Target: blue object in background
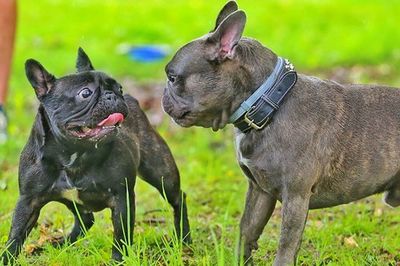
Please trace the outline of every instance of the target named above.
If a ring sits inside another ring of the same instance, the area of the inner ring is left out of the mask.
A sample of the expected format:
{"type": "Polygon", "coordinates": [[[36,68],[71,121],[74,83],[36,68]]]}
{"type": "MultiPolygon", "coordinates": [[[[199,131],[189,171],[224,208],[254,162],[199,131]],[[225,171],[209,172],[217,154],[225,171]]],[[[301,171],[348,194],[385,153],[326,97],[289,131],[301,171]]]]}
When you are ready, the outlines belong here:
{"type": "Polygon", "coordinates": [[[157,45],[145,45],[141,46],[135,46],[130,48],[127,52],[128,55],[130,59],[141,62],[154,62],[159,61],[163,59],[169,54],[168,49],[165,47],[157,45]]]}

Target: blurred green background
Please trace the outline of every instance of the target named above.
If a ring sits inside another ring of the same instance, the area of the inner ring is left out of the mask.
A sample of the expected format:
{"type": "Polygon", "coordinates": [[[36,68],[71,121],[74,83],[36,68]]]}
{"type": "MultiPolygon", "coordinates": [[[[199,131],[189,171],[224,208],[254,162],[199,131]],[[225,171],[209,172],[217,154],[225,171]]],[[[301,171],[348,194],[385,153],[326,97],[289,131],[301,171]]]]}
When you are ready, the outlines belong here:
{"type": "MultiPolygon", "coordinates": [[[[26,59],[35,58],[57,77],[74,71],[76,52],[80,45],[89,54],[95,67],[121,80],[133,96],[142,94],[141,88],[150,88],[152,101],[160,96],[164,79],[164,66],[175,50],[187,42],[204,34],[213,28],[217,15],[225,0],[138,0],[134,1],[112,0],[23,0],[18,2],[19,6],[17,38],[7,108],[10,119],[10,140],[0,147],[0,178],[7,188],[0,191],[0,253],[7,237],[12,211],[17,198],[17,178],[18,156],[28,136],[37,104],[33,91],[25,78],[23,64],[26,59]],[[119,50],[125,44],[167,44],[172,52],[169,57],[159,63],[139,63],[131,60],[119,50]]],[[[380,1],[366,0],[285,0],[257,1],[237,1],[248,17],[245,35],[259,40],[278,54],[291,60],[298,71],[343,82],[359,82],[382,83],[400,87],[400,35],[398,19],[400,2],[395,0],[380,1]]],[[[157,127],[172,149],[181,172],[183,189],[187,192],[194,242],[191,249],[167,248],[172,227],[170,210],[150,187],[142,182],[137,184],[137,225],[135,229],[135,255],[127,260],[132,264],[153,265],[232,265],[239,221],[247,184],[236,163],[231,126],[217,133],[201,128],[181,129],[170,123],[166,115],[157,127]],[[147,212],[161,209],[165,211],[147,212]]],[[[376,196],[349,205],[311,212],[299,257],[299,265],[400,265],[400,211],[384,207],[376,196]]],[[[45,245],[41,255],[30,255],[29,249],[21,256],[20,263],[24,265],[104,265],[110,258],[111,236],[112,228],[107,211],[96,215],[97,223],[87,238],[75,245],[58,250],[45,245]]],[[[43,210],[38,229],[34,230],[26,244],[38,245],[37,240],[45,234],[66,234],[73,218],[57,204],[51,204],[43,210]]],[[[254,254],[258,265],[270,265],[273,259],[279,235],[280,212],[277,208],[260,241],[260,250],[254,254]]]]}

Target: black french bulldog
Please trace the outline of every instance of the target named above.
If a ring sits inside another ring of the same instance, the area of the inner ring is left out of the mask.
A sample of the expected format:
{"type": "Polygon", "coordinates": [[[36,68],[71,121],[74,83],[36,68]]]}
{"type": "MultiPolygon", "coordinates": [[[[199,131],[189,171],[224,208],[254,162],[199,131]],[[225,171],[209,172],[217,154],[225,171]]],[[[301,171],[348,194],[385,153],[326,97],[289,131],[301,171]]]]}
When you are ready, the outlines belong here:
{"type": "Polygon", "coordinates": [[[37,221],[41,208],[50,201],[56,201],[65,204],[75,217],[75,223],[70,235],[54,244],[61,244],[66,241],[73,242],[94,224],[93,212],[111,208],[114,231],[114,244],[112,250],[112,259],[122,261],[123,243],[132,244],[135,215],[135,203],[134,186],[137,175],[156,188],[165,196],[174,209],[174,223],[177,236],[187,243],[191,242],[190,237],[185,195],[180,189],[179,173],[171,153],[165,142],[151,126],[136,100],[128,95],[123,95],[122,87],[118,82],[106,74],[95,70],[85,52],[80,47],[77,60],[77,73],[58,78],[47,72],[41,64],[32,59],[26,61],[26,74],[35,91],[40,104],[30,137],[20,157],[19,178],[20,195],[14,214],[6,252],[3,256],[3,263],[7,264],[10,258],[17,256],[20,251],[24,241],[37,221]]]}
{"type": "Polygon", "coordinates": [[[249,185],[244,212],[240,223],[241,239],[245,261],[251,263],[251,251],[257,248],[257,241],[274,210],[277,200],[282,201],[282,225],[279,245],[274,265],[290,265],[295,263],[309,209],[323,208],[351,202],[384,191],[384,201],[392,207],[400,206],[400,90],[383,86],[359,85],[345,85],[300,74],[296,75],[293,66],[253,39],[242,37],[246,19],[245,13],[239,9],[235,1],[229,1],[220,13],[214,30],[182,47],[165,68],[168,78],[162,101],[164,109],[177,123],[184,127],[201,126],[218,130],[230,123],[235,123],[236,148],[239,164],[249,181],[249,185]]]}

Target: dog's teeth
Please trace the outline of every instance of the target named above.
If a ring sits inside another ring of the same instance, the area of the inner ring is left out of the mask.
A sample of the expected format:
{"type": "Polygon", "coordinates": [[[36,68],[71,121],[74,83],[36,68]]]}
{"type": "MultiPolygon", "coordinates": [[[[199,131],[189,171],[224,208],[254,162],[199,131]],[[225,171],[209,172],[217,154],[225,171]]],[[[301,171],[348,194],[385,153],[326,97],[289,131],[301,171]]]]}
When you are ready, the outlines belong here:
{"type": "Polygon", "coordinates": [[[91,129],[88,127],[85,126],[80,129],[85,133],[89,132],[91,129]]]}

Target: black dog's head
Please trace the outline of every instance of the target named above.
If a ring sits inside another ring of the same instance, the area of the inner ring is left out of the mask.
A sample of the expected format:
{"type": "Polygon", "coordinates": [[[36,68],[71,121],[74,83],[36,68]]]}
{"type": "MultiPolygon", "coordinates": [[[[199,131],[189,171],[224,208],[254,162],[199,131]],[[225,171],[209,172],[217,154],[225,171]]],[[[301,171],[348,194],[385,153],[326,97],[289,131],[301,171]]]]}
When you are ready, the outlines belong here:
{"type": "Polygon", "coordinates": [[[234,96],[229,88],[234,88],[240,77],[237,76],[237,70],[240,66],[235,55],[235,47],[240,39],[245,25],[246,17],[244,12],[238,9],[236,2],[230,1],[221,11],[217,19],[215,29],[208,34],[187,44],[180,49],[166,67],[166,73],[168,78],[162,101],[164,110],[180,125],[186,127],[194,125],[206,127],[213,127],[215,130],[225,125],[219,125],[226,122],[228,114],[230,114],[231,104],[234,96]]]}
{"type": "Polygon", "coordinates": [[[96,142],[109,136],[113,135],[117,132],[117,128],[127,115],[128,110],[123,97],[121,85],[115,80],[104,73],[95,71],[88,57],[80,47],[76,64],[77,73],[58,78],[49,73],[40,63],[32,59],[27,60],[25,65],[26,73],[28,79],[35,90],[37,97],[41,103],[41,107],[50,129],[56,138],[66,141],[81,142],[96,142]]]}

